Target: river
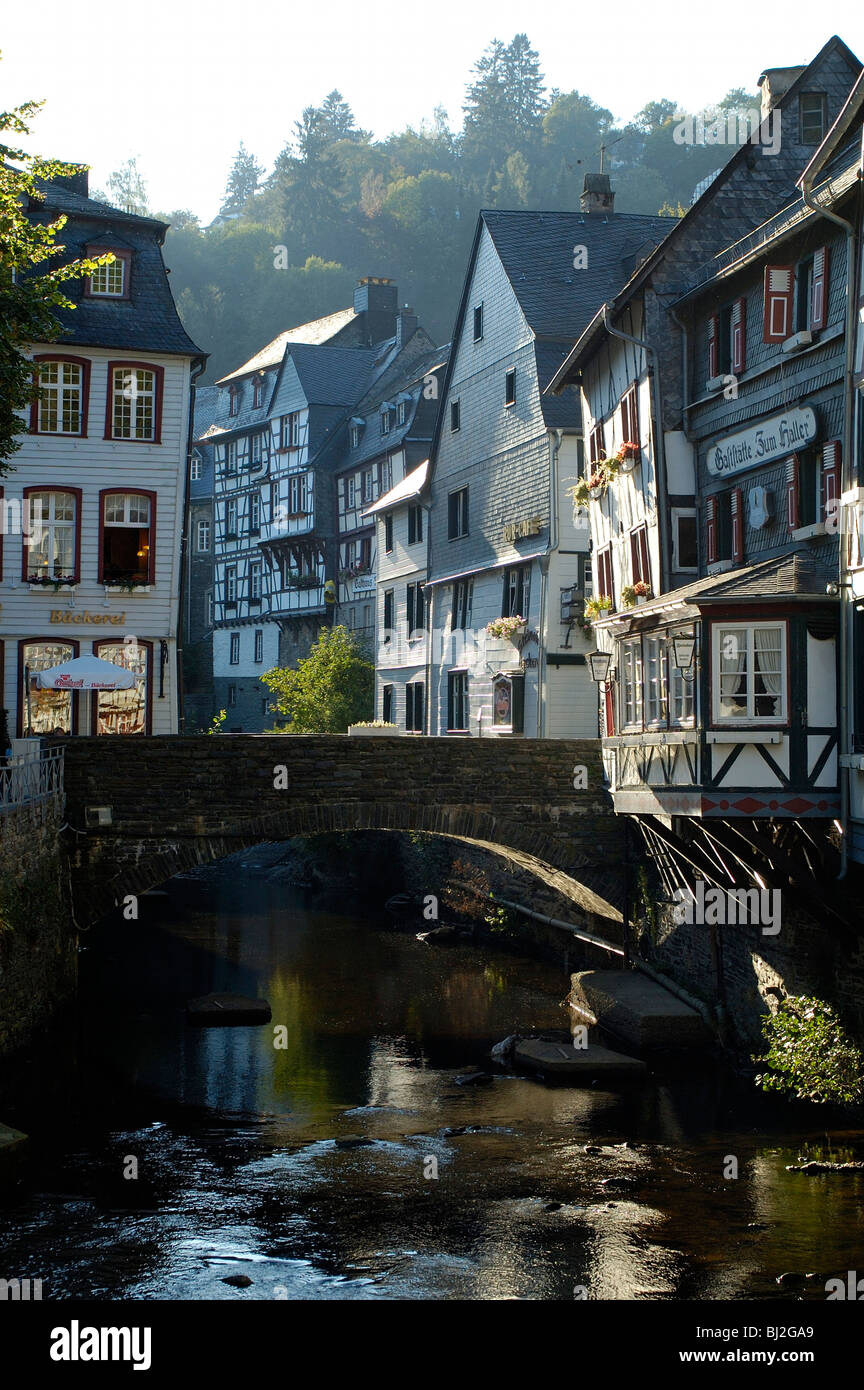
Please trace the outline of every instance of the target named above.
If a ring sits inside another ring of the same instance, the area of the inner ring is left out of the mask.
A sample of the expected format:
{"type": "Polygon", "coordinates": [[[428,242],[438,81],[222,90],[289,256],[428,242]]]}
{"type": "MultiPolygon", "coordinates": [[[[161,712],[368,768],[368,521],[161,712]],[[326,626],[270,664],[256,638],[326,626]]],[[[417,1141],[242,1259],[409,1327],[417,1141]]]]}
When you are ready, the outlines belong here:
{"type": "Polygon", "coordinates": [[[864,1173],[808,1176],[785,1168],[802,1157],[861,1157],[861,1132],[823,1134],[818,1122],[758,1094],[715,1064],[694,1059],[654,1064],[647,1082],[560,1088],[501,1071],[488,1086],[458,1084],[468,1069],[487,1066],[489,1046],[514,1030],[567,1028],[566,978],[553,964],[471,946],[430,947],[343,902],[337,908],[239,869],[175,895],[145,900],[141,921],[112,919],[87,935],[81,957],[79,1037],[68,1032],[36,1066],[10,1121],[32,1134],[31,1156],[21,1186],[0,1203],[0,1242],[6,1274],[43,1279],[44,1298],[243,1299],[825,1299],[824,1281],[860,1265],[864,1173]],[[271,1026],[196,1030],[186,1024],[187,998],[224,989],[268,998],[271,1026]]]}

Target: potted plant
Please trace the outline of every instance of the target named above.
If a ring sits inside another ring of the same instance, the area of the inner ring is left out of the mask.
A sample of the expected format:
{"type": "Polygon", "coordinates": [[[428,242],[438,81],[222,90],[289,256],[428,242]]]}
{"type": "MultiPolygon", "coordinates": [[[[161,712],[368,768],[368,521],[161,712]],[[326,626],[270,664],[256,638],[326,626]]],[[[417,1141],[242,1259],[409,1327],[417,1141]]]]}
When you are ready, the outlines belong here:
{"type": "Polygon", "coordinates": [[[485,630],[488,636],[497,639],[507,640],[517,644],[524,633],[527,625],[526,620],[520,615],[497,618],[488,623],[485,630]]]}
{"type": "Polygon", "coordinates": [[[573,487],[567,489],[567,494],[573,501],[574,509],[587,507],[591,495],[590,492],[588,482],[585,478],[580,478],[573,487]]]}
{"type": "Polygon", "coordinates": [[[633,589],[637,604],[642,604],[654,596],[651,588],[647,581],[639,580],[633,585],[633,589]]]}
{"type": "Polygon", "coordinates": [[[321,587],[322,581],[317,574],[302,573],[292,571],[285,575],[285,587],[303,590],[321,587]]]}
{"type": "Polygon", "coordinates": [[[585,617],[590,620],[595,620],[603,613],[612,609],[612,600],[610,596],[601,595],[587,599],[585,606],[585,617]]]}
{"type": "Polygon", "coordinates": [[[628,441],[622,444],[619,454],[622,469],[629,472],[637,463],[641,461],[641,448],[637,441],[628,441]]]}

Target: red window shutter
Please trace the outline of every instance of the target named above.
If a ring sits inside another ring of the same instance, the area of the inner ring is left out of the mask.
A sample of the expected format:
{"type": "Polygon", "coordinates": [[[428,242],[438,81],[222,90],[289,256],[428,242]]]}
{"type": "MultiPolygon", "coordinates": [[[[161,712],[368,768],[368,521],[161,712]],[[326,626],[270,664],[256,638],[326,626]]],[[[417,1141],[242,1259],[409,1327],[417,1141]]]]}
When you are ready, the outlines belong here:
{"type": "Polygon", "coordinates": [[[746,349],[746,299],[740,298],[732,305],[731,328],[732,341],[731,348],[732,372],[736,374],[741,372],[745,369],[746,349]]]}
{"type": "Polygon", "coordinates": [[[790,532],[798,529],[800,512],[799,501],[799,461],[797,455],[793,455],[786,461],[787,524],[790,532]]]}
{"type": "Polygon", "coordinates": [[[733,488],[731,495],[732,542],[732,559],[734,563],[741,563],[744,557],[743,492],[741,488],[733,488]]]}
{"type": "Polygon", "coordinates": [[[706,561],[710,564],[717,560],[717,499],[715,495],[706,500],[706,561]]]}
{"type": "Polygon", "coordinates": [[[829,247],[821,247],[814,253],[811,298],[811,312],[810,316],[811,328],[815,330],[825,328],[827,321],[827,302],[829,247]]]}
{"type": "Polygon", "coordinates": [[[640,558],[640,579],[650,584],[650,565],[648,549],[648,543],[647,528],[644,526],[639,529],[638,535],[640,558]]]}
{"type": "Polygon", "coordinates": [[[709,319],[708,328],[708,374],[710,379],[718,376],[718,348],[719,320],[718,316],[713,316],[709,319]]]}
{"type": "Polygon", "coordinates": [[[632,531],[630,535],[631,565],[632,581],[634,583],[638,582],[641,578],[640,567],[640,556],[638,538],[638,531],[632,531]]]}
{"type": "Polygon", "coordinates": [[[605,723],[604,732],[606,737],[611,737],[615,734],[614,715],[614,688],[612,682],[610,681],[605,684],[604,698],[605,706],[605,723]]]}
{"type": "Polygon", "coordinates": [[[794,296],[794,274],[792,266],[769,266],[765,268],[764,285],[763,341],[767,343],[784,341],[791,333],[794,296]]]}
{"type": "Polygon", "coordinates": [[[841,445],[839,439],[825,444],[822,451],[822,484],[823,520],[833,522],[836,527],[838,518],[840,487],[840,473],[841,445]]]}

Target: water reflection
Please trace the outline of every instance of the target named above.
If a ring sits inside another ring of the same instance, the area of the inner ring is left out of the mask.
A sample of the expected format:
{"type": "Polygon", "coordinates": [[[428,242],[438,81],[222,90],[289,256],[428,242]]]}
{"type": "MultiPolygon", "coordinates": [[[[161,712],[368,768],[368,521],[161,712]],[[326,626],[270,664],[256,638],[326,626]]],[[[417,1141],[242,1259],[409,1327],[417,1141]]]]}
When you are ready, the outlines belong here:
{"type": "MultiPolygon", "coordinates": [[[[0,1213],[0,1240],[19,1277],[42,1277],[51,1295],[169,1298],[574,1298],[574,1287],[607,1299],[824,1297],[824,1277],[856,1266],[862,1218],[860,1173],[822,1179],[785,1171],[809,1137],[762,1133],[771,1114],[723,1073],[691,1061],[657,1066],[647,1082],[619,1090],[547,1088],[530,1079],[504,1074],[484,1088],[456,1084],[465,1067],[486,1063],[489,1046],[512,1030],[567,1027],[562,974],[549,965],[461,946],[437,950],[353,916],[309,908],[308,901],[238,874],[213,910],[190,910],[164,900],[158,919],[105,924],[82,959],[81,1061],[72,1119],[53,1129],[37,1085],[31,1114],[14,1118],[38,1137],[29,1191],[0,1213]],[[213,990],[260,994],[272,1003],[271,1027],[193,1030],[185,1023],[185,999],[213,990]],[[819,1273],[821,1284],[776,1285],[784,1270],[819,1273]],[[124,1158],[138,1157],[139,1182],[122,1180],[124,1158]],[[739,1179],[723,1179],[728,1155],[739,1157],[739,1179]],[[222,1281],[238,1272],[254,1281],[242,1291],[222,1281]]],[[[849,1133],[841,1141],[854,1154],[862,1136],[849,1133]]]]}

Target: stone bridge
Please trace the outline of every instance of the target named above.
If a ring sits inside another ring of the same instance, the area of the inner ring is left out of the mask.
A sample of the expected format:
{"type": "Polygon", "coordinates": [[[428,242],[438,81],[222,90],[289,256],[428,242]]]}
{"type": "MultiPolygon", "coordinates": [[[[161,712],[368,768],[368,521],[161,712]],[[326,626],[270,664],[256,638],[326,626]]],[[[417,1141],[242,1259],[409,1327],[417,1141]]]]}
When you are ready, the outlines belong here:
{"type": "Polygon", "coordinates": [[[623,833],[602,783],[599,741],[316,735],[242,735],[73,738],[65,742],[66,831],[74,909],[79,926],[88,925],[132,895],[154,888],[177,873],[259,844],[319,833],[369,830],[418,831],[462,839],[532,871],[569,896],[585,921],[619,917],[623,833]]]}

